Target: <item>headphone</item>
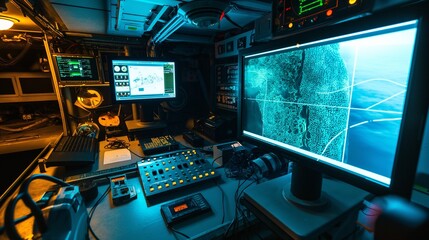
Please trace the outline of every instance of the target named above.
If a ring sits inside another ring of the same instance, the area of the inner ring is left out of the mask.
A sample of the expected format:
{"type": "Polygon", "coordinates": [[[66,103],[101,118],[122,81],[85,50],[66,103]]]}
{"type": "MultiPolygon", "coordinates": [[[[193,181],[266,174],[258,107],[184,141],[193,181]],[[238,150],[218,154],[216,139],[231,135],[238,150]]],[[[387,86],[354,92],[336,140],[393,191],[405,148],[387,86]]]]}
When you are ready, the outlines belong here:
{"type": "Polygon", "coordinates": [[[284,170],[287,168],[288,164],[286,160],[282,158],[280,158],[275,154],[271,152],[266,154],[265,154],[253,160],[252,161],[251,163],[255,170],[257,172],[261,175],[265,177],[282,172],[284,170]]]}

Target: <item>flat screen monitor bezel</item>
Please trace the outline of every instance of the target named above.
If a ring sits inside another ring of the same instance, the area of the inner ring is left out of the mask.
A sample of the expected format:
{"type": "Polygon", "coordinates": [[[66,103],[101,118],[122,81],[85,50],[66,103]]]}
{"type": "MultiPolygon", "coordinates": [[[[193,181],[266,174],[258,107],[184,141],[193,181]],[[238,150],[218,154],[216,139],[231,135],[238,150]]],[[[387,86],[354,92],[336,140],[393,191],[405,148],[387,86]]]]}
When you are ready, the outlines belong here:
{"type": "Polygon", "coordinates": [[[99,62],[97,57],[83,54],[79,54],[59,53],[53,53],[52,56],[54,66],[56,74],[57,74],[57,80],[59,85],[68,86],[91,84],[102,84],[103,82],[102,74],[101,74],[99,62]],[[92,68],[93,67],[95,67],[95,70],[96,76],[89,78],[69,79],[65,79],[61,77],[60,71],[59,69],[57,57],[71,58],[76,59],[90,59],[92,68]]]}
{"type": "Polygon", "coordinates": [[[110,88],[112,102],[117,104],[124,103],[134,103],[138,104],[151,103],[157,103],[176,99],[177,97],[178,73],[177,69],[178,69],[176,60],[172,58],[162,58],[158,57],[154,58],[148,57],[121,56],[109,56],[107,60],[108,73],[109,77],[110,88]],[[113,60],[124,61],[148,62],[159,62],[161,63],[166,62],[170,62],[174,63],[174,96],[169,96],[161,97],[159,96],[145,97],[138,99],[117,99],[116,94],[114,79],[113,60]]]}
{"type": "Polygon", "coordinates": [[[427,14],[417,11],[412,14],[397,13],[393,12],[382,17],[376,15],[367,17],[365,20],[360,19],[326,27],[321,30],[307,32],[295,35],[289,38],[279,39],[267,44],[258,46],[240,51],[238,59],[239,65],[240,92],[238,107],[238,140],[253,143],[269,151],[276,152],[295,162],[319,171],[323,173],[361,188],[371,193],[379,195],[393,193],[409,198],[411,194],[416,167],[422,138],[419,133],[424,127],[424,121],[428,105],[428,99],[421,90],[427,88],[428,85],[424,82],[421,76],[428,73],[425,68],[423,59],[428,59],[419,50],[425,49],[424,45],[427,40],[428,35],[427,30],[423,30],[423,25],[427,23],[427,14]],[[409,82],[408,92],[405,101],[403,119],[401,126],[392,174],[390,187],[353,174],[304,156],[296,152],[283,149],[264,141],[254,139],[243,134],[242,118],[243,74],[244,57],[266,51],[295,45],[298,43],[306,43],[347,34],[404,22],[414,20],[418,20],[417,31],[417,36],[409,82]],[[416,145],[410,148],[409,143],[416,145]]]}

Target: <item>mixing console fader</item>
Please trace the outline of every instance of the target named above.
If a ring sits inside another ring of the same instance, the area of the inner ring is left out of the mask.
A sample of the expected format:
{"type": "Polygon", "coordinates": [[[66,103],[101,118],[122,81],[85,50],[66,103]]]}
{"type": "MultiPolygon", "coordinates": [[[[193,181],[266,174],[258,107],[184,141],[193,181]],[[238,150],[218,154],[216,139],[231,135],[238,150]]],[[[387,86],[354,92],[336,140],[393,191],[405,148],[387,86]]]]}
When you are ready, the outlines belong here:
{"type": "Polygon", "coordinates": [[[147,198],[149,198],[159,194],[164,193],[180,188],[209,180],[220,176],[219,175],[209,161],[208,162],[200,152],[193,149],[186,149],[160,155],[152,156],[144,159],[138,163],[138,168],[143,185],[143,190],[147,198]]]}

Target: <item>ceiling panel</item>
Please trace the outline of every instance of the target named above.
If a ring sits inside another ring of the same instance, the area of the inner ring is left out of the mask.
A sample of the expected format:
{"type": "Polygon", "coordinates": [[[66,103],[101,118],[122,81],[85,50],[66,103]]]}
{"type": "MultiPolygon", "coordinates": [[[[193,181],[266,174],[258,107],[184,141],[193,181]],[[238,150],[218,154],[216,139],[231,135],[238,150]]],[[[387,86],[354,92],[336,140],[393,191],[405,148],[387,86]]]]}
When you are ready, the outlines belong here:
{"type": "Polygon", "coordinates": [[[143,35],[147,29],[146,25],[148,20],[152,14],[152,10],[158,6],[156,4],[139,1],[132,0],[128,1],[120,1],[110,0],[110,3],[108,7],[109,16],[107,34],[138,37],[143,35]]]}
{"type": "Polygon", "coordinates": [[[56,10],[60,16],[62,21],[64,22],[66,26],[68,31],[73,32],[88,33],[105,34],[107,29],[106,25],[107,21],[106,12],[91,9],[71,7],[59,5],[54,6],[56,10]]]}
{"type": "Polygon", "coordinates": [[[151,10],[156,8],[157,5],[150,3],[146,3],[139,1],[118,1],[121,3],[120,5],[124,14],[130,19],[137,19],[143,17],[147,18],[148,17],[152,14],[151,10]]]}
{"type": "Polygon", "coordinates": [[[60,17],[62,21],[67,27],[67,31],[74,32],[87,33],[102,34],[106,34],[107,26],[107,19],[108,13],[106,8],[107,4],[105,0],[77,1],[58,0],[50,1],[53,7],[60,17]]]}
{"type": "MultiPolygon", "coordinates": [[[[58,23],[63,23],[61,31],[80,33],[86,33],[114,35],[126,37],[139,37],[145,35],[155,35],[167,25],[170,19],[176,16],[180,5],[197,2],[202,6],[209,5],[215,1],[224,2],[227,0],[186,0],[182,1],[174,0],[89,0],[81,1],[59,0],[42,0],[43,2],[51,5],[53,10],[57,12],[60,19],[57,20],[58,23]],[[119,3],[119,12],[116,11],[119,3]]],[[[228,11],[220,23],[209,27],[198,27],[192,24],[183,16],[178,22],[182,21],[181,27],[177,29],[173,29],[165,41],[180,39],[184,36],[189,35],[195,36],[195,39],[211,39],[218,33],[245,26],[271,11],[271,1],[265,0],[231,0],[229,3],[228,11]],[[174,37],[175,32],[179,37],[174,37]]],[[[27,28],[38,28],[30,19],[25,17],[15,8],[15,12],[7,12],[12,16],[19,15],[20,23],[17,24],[16,28],[21,25],[27,28]]]]}

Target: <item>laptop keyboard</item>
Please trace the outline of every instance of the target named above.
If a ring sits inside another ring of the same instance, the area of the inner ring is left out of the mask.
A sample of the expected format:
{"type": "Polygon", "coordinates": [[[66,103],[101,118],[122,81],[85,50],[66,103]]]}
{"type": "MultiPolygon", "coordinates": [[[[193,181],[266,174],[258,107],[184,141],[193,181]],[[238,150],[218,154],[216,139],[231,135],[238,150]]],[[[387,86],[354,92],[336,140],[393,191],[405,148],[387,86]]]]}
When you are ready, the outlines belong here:
{"type": "Polygon", "coordinates": [[[82,152],[89,151],[93,150],[92,146],[94,139],[92,138],[76,136],[63,136],[58,143],[54,151],[59,152],[82,152]]]}

